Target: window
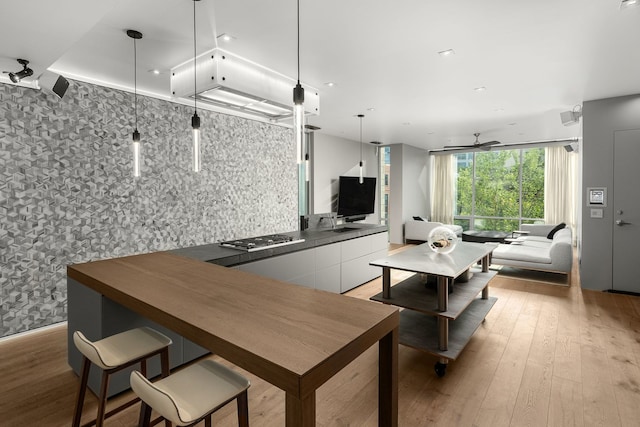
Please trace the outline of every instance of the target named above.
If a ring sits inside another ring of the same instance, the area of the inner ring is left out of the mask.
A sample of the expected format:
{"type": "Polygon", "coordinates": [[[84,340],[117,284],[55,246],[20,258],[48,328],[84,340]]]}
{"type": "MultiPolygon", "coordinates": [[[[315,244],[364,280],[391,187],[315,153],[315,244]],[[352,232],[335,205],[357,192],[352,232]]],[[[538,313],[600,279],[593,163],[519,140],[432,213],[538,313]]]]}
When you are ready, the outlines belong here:
{"type": "Polygon", "coordinates": [[[383,185],[380,186],[381,196],[380,223],[383,225],[388,225],[389,207],[389,191],[390,193],[389,185],[390,163],[390,146],[380,147],[381,154],[380,157],[380,174],[383,178],[383,185]]]}
{"type": "Polygon", "coordinates": [[[543,221],[544,215],[544,167],[545,153],[544,148],[525,149],[455,154],[456,164],[454,222],[465,229],[511,231],[517,230],[521,224],[543,221]]]}

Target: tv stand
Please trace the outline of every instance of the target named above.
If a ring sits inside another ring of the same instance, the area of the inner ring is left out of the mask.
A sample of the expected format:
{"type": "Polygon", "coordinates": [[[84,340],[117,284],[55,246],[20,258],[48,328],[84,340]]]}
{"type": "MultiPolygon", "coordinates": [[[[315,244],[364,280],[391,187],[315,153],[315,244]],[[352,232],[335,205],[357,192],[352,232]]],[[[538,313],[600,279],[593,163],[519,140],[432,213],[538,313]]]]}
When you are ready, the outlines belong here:
{"type": "Polygon", "coordinates": [[[365,220],[366,217],[363,214],[362,216],[358,216],[344,217],[344,221],[347,222],[353,222],[365,220]]]}

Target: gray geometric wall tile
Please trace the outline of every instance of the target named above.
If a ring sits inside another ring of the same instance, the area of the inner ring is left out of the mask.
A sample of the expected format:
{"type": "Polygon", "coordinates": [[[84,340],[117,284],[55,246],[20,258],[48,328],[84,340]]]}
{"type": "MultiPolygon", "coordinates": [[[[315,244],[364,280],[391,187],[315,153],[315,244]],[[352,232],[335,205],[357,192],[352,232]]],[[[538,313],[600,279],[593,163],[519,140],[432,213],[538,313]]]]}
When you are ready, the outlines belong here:
{"type": "Polygon", "coordinates": [[[202,244],[243,237],[297,229],[297,180],[293,140],[289,129],[228,115],[202,110],[197,111],[202,121],[202,173],[191,173],[191,139],[190,118],[194,111],[189,107],[143,96],[138,97],[138,125],[142,146],[142,176],[136,180],[131,175],[132,157],[130,145],[133,126],[133,94],[80,82],[71,81],[70,87],[62,100],[36,90],[3,84],[0,88],[0,337],[66,320],[66,268],[68,264],[202,244]]]}

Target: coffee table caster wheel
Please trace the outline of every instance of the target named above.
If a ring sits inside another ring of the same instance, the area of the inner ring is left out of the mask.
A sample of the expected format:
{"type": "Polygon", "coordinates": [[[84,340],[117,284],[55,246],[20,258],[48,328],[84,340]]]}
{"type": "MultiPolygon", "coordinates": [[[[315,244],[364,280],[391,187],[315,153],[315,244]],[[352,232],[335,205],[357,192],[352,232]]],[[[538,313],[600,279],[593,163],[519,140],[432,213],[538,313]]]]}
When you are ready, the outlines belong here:
{"type": "Polygon", "coordinates": [[[444,364],[440,362],[437,362],[434,367],[435,373],[436,373],[438,377],[442,377],[445,375],[446,371],[447,364],[444,364]]]}

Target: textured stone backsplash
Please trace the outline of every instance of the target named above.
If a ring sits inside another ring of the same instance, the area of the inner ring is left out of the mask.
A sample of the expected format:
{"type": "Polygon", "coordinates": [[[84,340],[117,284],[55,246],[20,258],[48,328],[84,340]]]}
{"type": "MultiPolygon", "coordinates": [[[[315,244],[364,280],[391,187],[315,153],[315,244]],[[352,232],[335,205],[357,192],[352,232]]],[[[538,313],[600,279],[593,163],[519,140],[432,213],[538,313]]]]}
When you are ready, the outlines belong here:
{"type": "Polygon", "coordinates": [[[196,245],[297,229],[297,181],[294,144],[290,129],[199,109],[202,123],[202,173],[191,172],[191,135],[190,120],[194,108],[138,95],[138,128],[141,134],[143,164],[140,179],[132,178],[131,134],[133,130],[133,94],[71,80],[71,85],[63,99],[32,89],[0,83],[0,337],[66,320],[66,268],[68,264],[196,245]]]}

